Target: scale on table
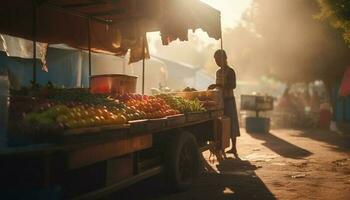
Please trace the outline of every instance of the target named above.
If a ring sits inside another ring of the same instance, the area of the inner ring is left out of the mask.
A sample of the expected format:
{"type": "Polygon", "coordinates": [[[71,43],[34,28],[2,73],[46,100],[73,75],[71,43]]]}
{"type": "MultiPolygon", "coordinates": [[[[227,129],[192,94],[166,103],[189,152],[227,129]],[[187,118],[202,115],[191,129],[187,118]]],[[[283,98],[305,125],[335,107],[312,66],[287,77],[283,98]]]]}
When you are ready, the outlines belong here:
{"type": "Polygon", "coordinates": [[[264,112],[273,110],[273,97],[269,96],[249,95],[241,95],[241,110],[251,111],[255,111],[255,116],[246,118],[246,131],[249,133],[268,133],[270,129],[270,118],[260,116],[260,112],[264,112]]]}

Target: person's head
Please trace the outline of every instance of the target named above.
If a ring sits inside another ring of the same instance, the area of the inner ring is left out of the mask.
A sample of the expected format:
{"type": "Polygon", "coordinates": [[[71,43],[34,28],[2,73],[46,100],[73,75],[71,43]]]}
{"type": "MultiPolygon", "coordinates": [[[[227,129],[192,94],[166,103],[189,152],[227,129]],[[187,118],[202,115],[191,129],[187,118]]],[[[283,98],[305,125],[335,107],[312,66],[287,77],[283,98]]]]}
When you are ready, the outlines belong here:
{"type": "Polygon", "coordinates": [[[214,57],[216,64],[220,67],[226,66],[227,64],[227,56],[225,51],[221,49],[218,50],[214,53],[214,57]]]}

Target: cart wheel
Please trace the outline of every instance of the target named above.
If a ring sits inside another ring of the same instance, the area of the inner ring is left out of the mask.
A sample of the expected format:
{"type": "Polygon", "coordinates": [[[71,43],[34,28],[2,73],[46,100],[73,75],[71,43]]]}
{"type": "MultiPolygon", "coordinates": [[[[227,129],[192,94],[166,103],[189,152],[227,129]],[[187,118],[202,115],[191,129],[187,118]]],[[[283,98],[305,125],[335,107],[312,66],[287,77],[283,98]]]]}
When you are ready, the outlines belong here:
{"type": "Polygon", "coordinates": [[[191,186],[194,180],[198,176],[200,169],[200,159],[198,147],[195,137],[189,132],[181,132],[172,138],[166,151],[165,173],[170,189],[177,192],[186,190],[191,186]]]}

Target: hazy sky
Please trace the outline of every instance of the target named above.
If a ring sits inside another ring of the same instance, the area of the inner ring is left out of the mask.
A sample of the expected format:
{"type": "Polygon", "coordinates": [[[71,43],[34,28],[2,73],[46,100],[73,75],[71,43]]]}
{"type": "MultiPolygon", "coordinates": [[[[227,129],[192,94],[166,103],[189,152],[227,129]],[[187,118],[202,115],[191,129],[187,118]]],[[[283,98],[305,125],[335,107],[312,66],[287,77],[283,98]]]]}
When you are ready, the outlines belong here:
{"type": "Polygon", "coordinates": [[[223,28],[233,28],[238,25],[239,21],[241,20],[241,16],[244,11],[251,5],[252,1],[253,0],[201,0],[201,1],[206,3],[215,8],[221,11],[222,19],[222,24],[223,28]]]}

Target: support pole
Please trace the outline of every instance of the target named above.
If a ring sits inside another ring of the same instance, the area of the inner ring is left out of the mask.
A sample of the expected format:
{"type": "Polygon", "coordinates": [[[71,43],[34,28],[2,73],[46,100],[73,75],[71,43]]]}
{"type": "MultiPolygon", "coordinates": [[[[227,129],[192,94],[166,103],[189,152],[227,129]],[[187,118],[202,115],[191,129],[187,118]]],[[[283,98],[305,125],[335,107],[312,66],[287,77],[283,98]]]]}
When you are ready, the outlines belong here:
{"type": "Polygon", "coordinates": [[[91,18],[88,18],[88,58],[89,74],[89,89],[91,86],[90,80],[91,76],[91,70],[92,72],[91,67],[91,18]]]}
{"type": "Polygon", "coordinates": [[[143,53],[142,68],[142,93],[144,96],[145,88],[145,40],[146,34],[144,34],[142,43],[143,53]]]}
{"type": "Polygon", "coordinates": [[[36,45],[37,29],[37,7],[36,2],[37,1],[33,0],[33,21],[32,25],[33,43],[33,68],[32,73],[33,71],[32,77],[33,85],[37,84],[36,83],[36,51],[36,45]]]}
{"type": "MultiPolygon", "coordinates": [[[[221,20],[220,21],[220,47],[222,51],[223,49],[223,38],[222,33],[221,20]]],[[[221,17],[220,16],[220,18],[221,18],[221,17]]]]}
{"type": "Polygon", "coordinates": [[[222,51],[223,49],[223,42],[222,35],[221,33],[220,42],[220,47],[222,51]]]}

